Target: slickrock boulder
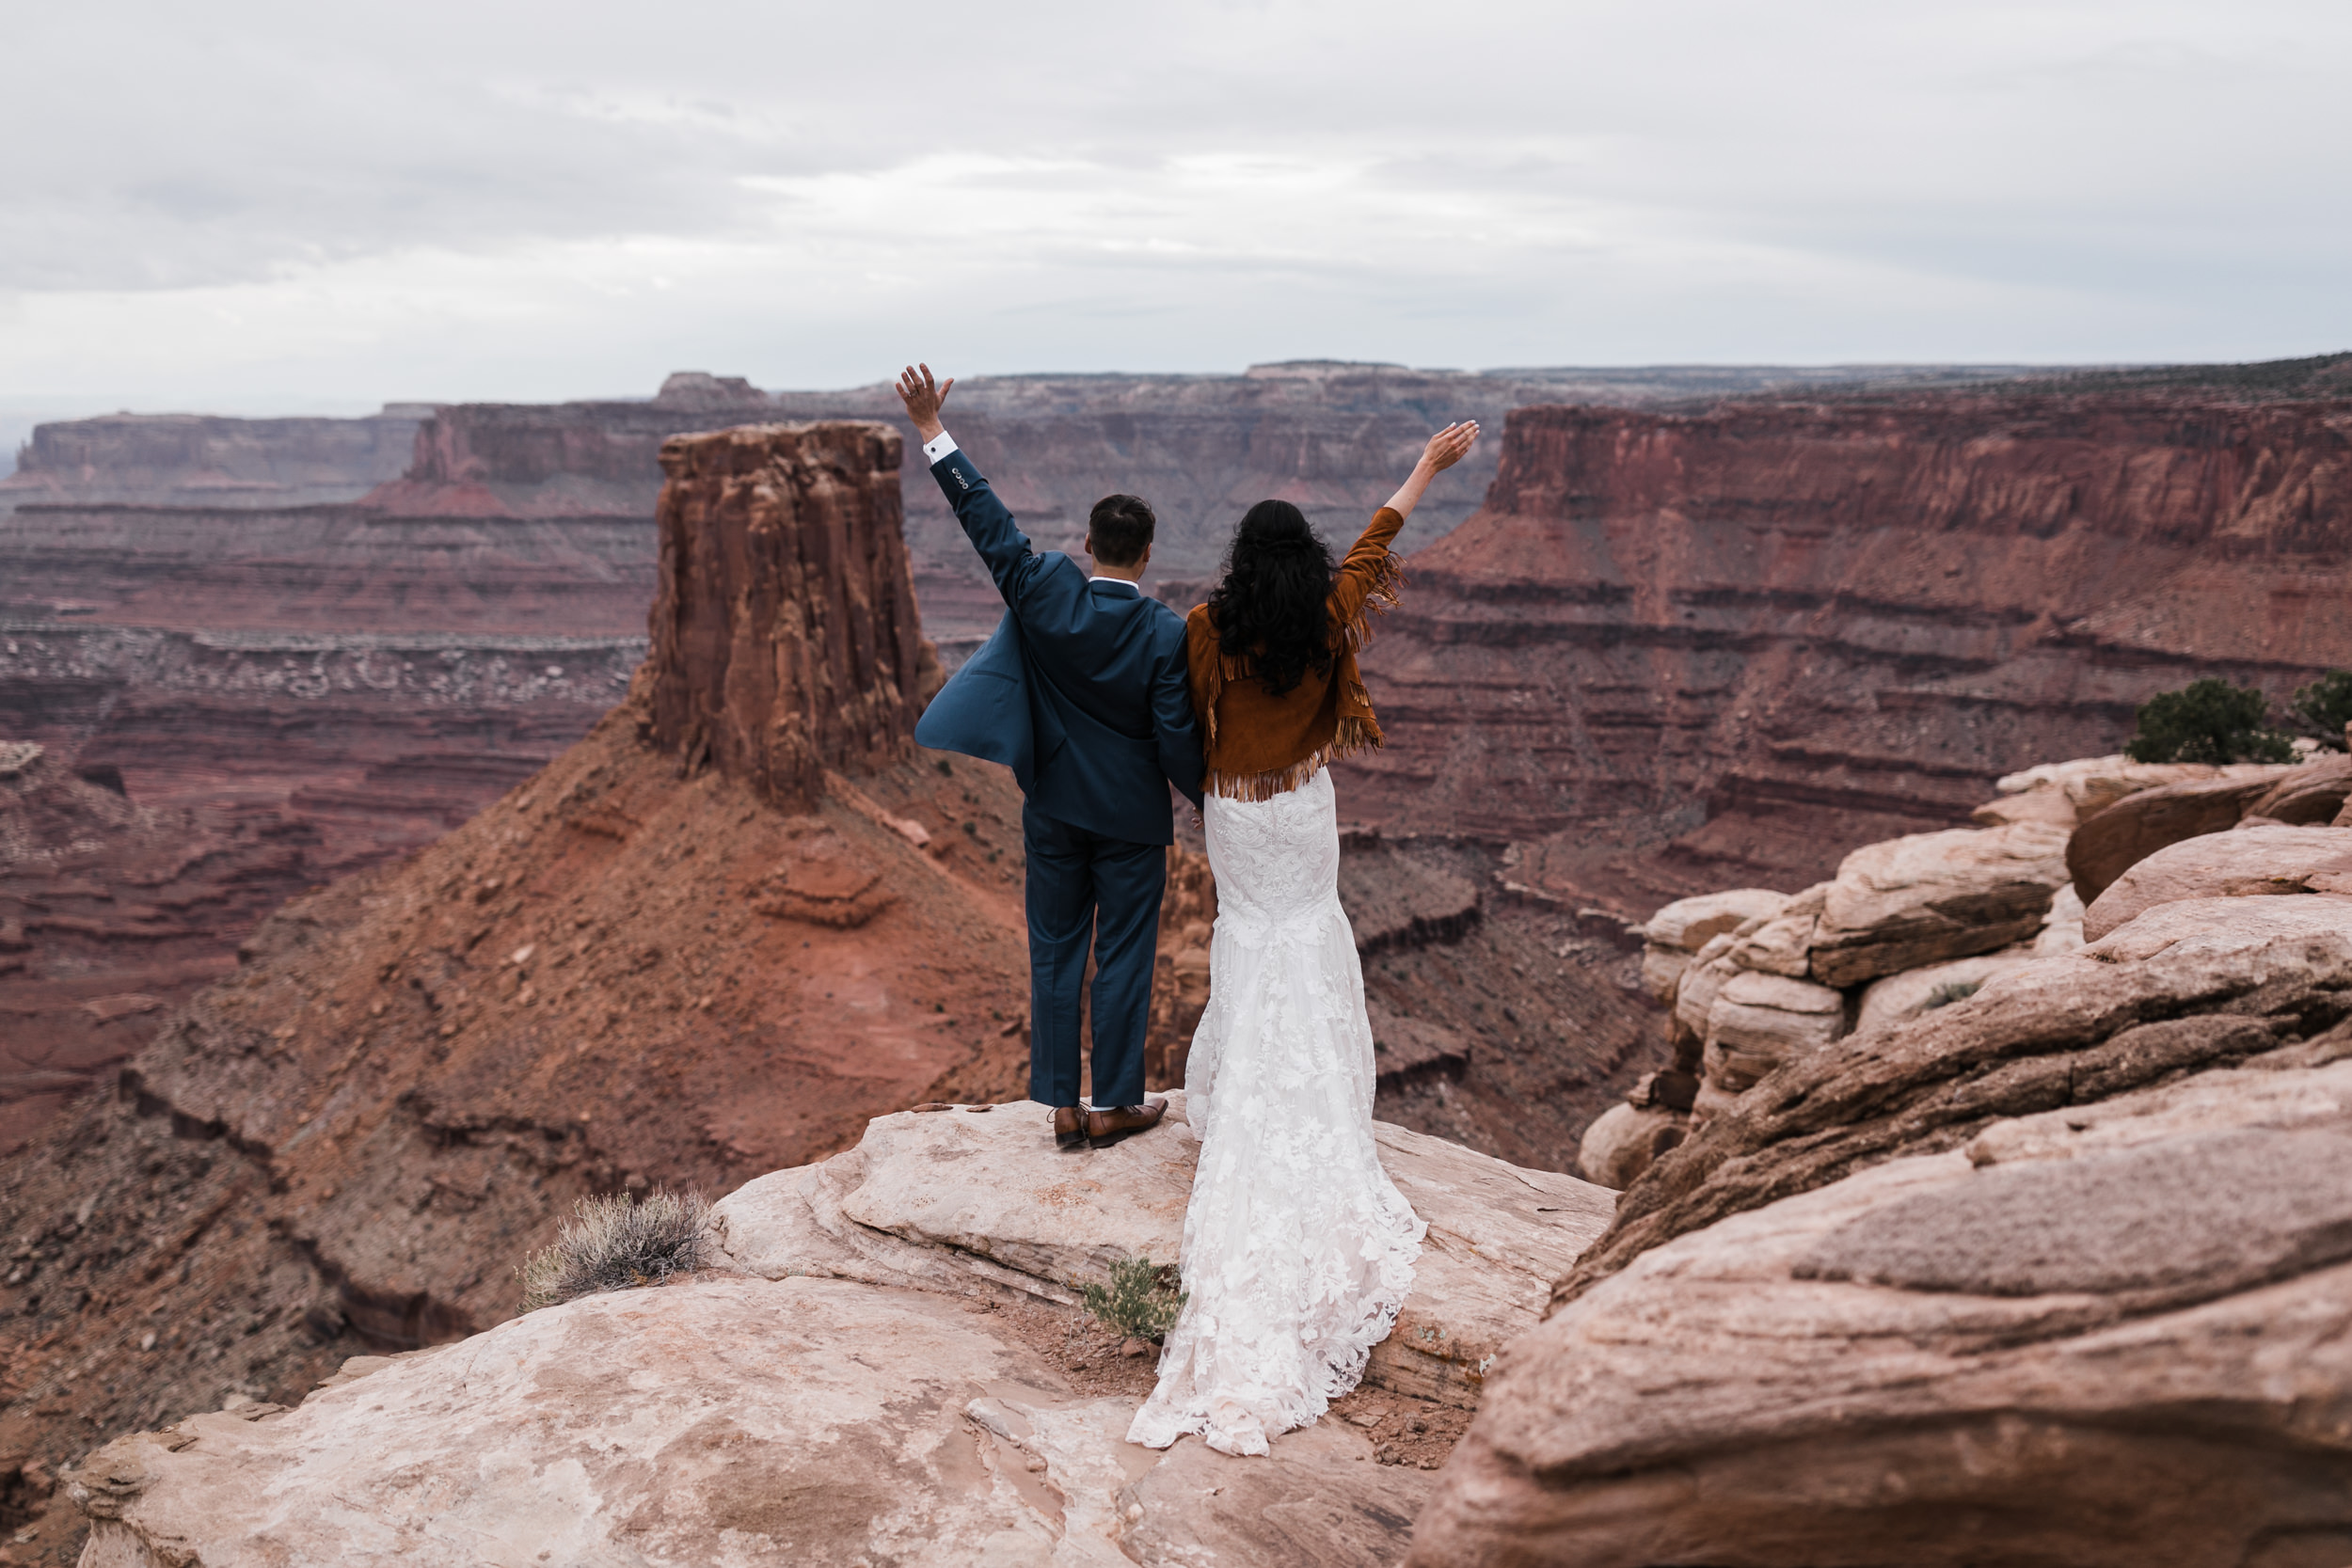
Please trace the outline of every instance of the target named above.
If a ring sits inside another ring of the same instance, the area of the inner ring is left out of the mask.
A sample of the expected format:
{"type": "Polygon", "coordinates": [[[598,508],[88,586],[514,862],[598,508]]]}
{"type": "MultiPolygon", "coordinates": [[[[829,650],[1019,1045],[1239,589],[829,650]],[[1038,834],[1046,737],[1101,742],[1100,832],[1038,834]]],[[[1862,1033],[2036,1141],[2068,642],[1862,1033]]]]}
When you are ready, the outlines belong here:
{"type": "Polygon", "coordinates": [[[1641,929],[1645,944],[1642,972],[1644,983],[1659,1000],[1672,1002],[1676,984],[1691,958],[1715,936],[1734,931],[1751,920],[1774,916],[1788,903],[1788,895],[1763,889],[1738,889],[1677,900],[1660,909],[1641,929]]]}
{"type": "Polygon", "coordinates": [[[2086,942],[2083,923],[2086,911],[2081,897],[2070,882],[2056,893],[2042,930],[2034,940],[2033,952],[2036,957],[2060,956],[2079,950],[2086,942]]]}
{"type": "MultiPolygon", "coordinates": [[[[762,1177],[714,1206],[729,1265],[771,1279],[812,1274],[954,1291],[1014,1292],[1065,1303],[1124,1257],[1180,1262],[1183,1219],[1199,1147],[1174,1091],[1166,1131],[1075,1157],[1060,1154],[1042,1132],[1050,1112],[1031,1102],[877,1117],[857,1148],[819,1164],[762,1177]]],[[[1447,1142],[1380,1123],[1376,1133],[1390,1175],[1430,1228],[1397,1330],[1374,1352],[1368,1383],[1412,1395],[1474,1407],[1491,1357],[1537,1321],[1551,1280],[1609,1224],[1614,1194],[1565,1175],[1522,1169],[1447,1142]]]]}
{"type": "Polygon", "coordinates": [[[2073,956],[2042,959],[1994,977],[1971,998],[1884,1031],[1849,1037],[1788,1064],[1663,1160],[1621,1201],[1611,1227],[1554,1290],[1555,1311],[1652,1246],[1779,1198],[1812,1190],[1884,1158],[1959,1147],[1993,1119],[2102,1101],[2175,1073],[2219,1065],[2328,1030],[2352,1009],[2352,901],[2297,895],[2165,903],[2073,956]]]}
{"type": "Polygon", "coordinates": [[[1580,1171],[1586,1180],[1619,1192],[1630,1186],[1660,1154],[1678,1141],[1688,1125],[1688,1116],[1659,1106],[1641,1106],[1621,1102],[1596,1118],[1585,1133],[1580,1152],[1580,1171]]]}
{"type": "Polygon", "coordinates": [[[2103,893],[2084,914],[2084,935],[2096,942],[2159,905],[2179,900],[2304,894],[2352,895],[2352,828],[2263,826],[2199,836],[2169,845],[2135,864],[2103,893]]]}
{"type": "Polygon", "coordinates": [[[821,794],[827,769],[871,770],[909,756],[914,723],[941,679],[935,658],[922,638],[900,520],[898,435],[883,426],[840,421],[803,426],[755,426],[672,438],[660,450],[666,483],[660,502],[660,587],[651,628],[652,732],[657,742],[697,766],[706,757],[787,810],[805,810],[821,794]]]}
{"type": "Polygon", "coordinates": [[[1707,1079],[1731,1093],[1740,1093],[1788,1058],[1838,1037],[1846,1032],[1846,1000],[1840,992],[1826,986],[1771,974],[1741,970],[1723,984],[1710,1008],[1705,1059],[1707,1079]]]}
{"type": "Polygon", "coordinates": [[[1727,931],[1711,939],[1692,958],[1679,976],[1672,1000],[1674,1022],[1693,1040],[1704,1042],[1713,1006],[1722,988],[1740,970],[1728,958],[1737,937],[1727,931]]]}
{"type": "Polygon", "coordinates": [[[1831,884],[1818,883],[1788,898],[1777,911],[1737,930],[1729,959],[1739,968],[1797,979],[1811,977],[1811,953],[1831,884]]]}
{"type": "Polygon", "coordinates": [[[2231,768],[2221,777],[2183,781],[2133,794],[2081,824],[2066,845],[2066,862],[2073,883],[2088,906],[2129,868],[2169,844],[2234,827],[2254,802],[2266,797],[2296,768],[2282,766],[2231,768]]]}
{"type": "Polygon", "coordinates": [[[2288,825],[2325,825],[2336,821],[2352,794],[2352,755],[2338,753],[2318,755],[2281,777],[2270,790],[2250,802],[2245,815],[2288,825]]]}
{"type": "Polygon", "coordinates": [[[1973,817],[1979,826],[2000,826],[2014,821],[2042,820],[2071,829],[2130,795],[2178,783],[2265,777],[2277,772],[2272,765],[2141,764],[2117,754],[2039,765],[2001,778],[1995,784],[2001,797],[1978,808],[1973,817]]]}
{"type": "Polygon", "coordinates": [[[1280,1439],[1266,1461],[1219,1464],[1195,1442],[1160,1455],[1123,1443],[1131,1400],[1086,1396],[990,1315],[942,1296],[831,1279],[702,1278],[666,1288],[596,1296],[530,1314],[459,1344],[357,1366],[289,1412],[267,1406],[192,1418],[165,1432],[119,1438],[81,1465],[71,1494],[92,1526],[84,1561],[117,1568],[349,1568],[376,1563],[468,1568],[479,1563],[811,1564],[968,1562],[1040,1568],[1391,1563],[1433,1478],[1418,1469],[1375,1464],[1369,1440],[1334,1420],[1280,1439]]]}
{"type": "Polygon", "coordinates": [[[2033,960],[2040,955],[2028,949],[2010,949],[1907,971],[1873,981],[1860,993],[1855,1027],[1857,1033],[1886,1027],[1970,996],[1992,977],[2033,960]]]}
{"type": "Polygon", "coordinates": [[[1810,950],[1813,977],[1840,989],[1899,971],[2000,948],[2032,937],[2041,929],[2056,889],[2067,882],[2067,831],[2045,822],[2022,822],[2002,828],[1918,834],[1864,847],[1846,857],[1830,887],[1810,950]]]}
{"type": "MultiPolygon", "coordinates": [[[[1739,1563],[1753,1568],[1843,1565],[2233,1568],[2352,1561],[2352,1063],[2342,1037],[2101,1102],[1990,1123],[1962,1147],[1893,1159],[1649,1250],[1511,1347],[1496,1386],[1418,1527],[1413,1562],[1432,1568],[1644,1568],[1661,1563],[1739,1563]]],[[[2269,1043],[2260,1022],[2234,1024],[2269,1043]]]]}

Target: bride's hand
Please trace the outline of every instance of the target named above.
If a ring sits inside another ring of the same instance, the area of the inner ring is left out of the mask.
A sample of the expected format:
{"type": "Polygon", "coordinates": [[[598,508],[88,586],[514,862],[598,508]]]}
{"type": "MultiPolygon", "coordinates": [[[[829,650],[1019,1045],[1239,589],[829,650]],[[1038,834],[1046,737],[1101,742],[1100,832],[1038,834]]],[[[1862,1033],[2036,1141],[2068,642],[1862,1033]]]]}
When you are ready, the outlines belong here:
{"type": "Polygon", "coordinates": [[[1469,452],[1480,433],[1476,420],[1465,420],[1451,425],[1432,436],[1426,444],[1422,463],[1433,473],[1451,467],[1469,452]]]}

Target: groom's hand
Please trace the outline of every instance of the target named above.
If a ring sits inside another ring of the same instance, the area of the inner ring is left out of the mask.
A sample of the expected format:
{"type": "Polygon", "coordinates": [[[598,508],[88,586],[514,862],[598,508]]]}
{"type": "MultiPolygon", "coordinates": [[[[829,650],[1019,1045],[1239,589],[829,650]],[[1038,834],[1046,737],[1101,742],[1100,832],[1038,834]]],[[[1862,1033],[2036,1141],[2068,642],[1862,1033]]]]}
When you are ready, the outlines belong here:
{"type": "Polygon", "coordinates": [[[915,427],[921,440],[929,442],[944,433],[939,412],[954,384],[953,377],[942,384],[935,384],[928,364],[905,368],[896,385],[896,389],[904,405],[908,419],[915,427]]]}

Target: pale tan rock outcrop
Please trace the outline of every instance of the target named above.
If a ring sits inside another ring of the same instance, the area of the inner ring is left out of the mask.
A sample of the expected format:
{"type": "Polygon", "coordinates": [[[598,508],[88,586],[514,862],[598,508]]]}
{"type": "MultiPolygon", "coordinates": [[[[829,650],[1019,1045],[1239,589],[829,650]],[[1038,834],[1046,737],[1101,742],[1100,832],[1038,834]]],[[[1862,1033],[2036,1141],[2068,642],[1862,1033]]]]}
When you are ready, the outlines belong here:
{"type": "Polygon", "coordinates": [[[2253,804],[2304,769],[2292,765],[2244,765],[2215,770],[2212,777],[2193,778],[2139,791],[2082,823],[2067,843],[2066,855],[2071,879],[2087,905],[2094,901],[2127,869],[2169,844],[2234,827],[2253,804]]]}
{"type": "Polygon", "coordinates": [[[1677,979],[1692,958],[1717,935],[1733,932],[1751,920],[1776,915],[1788,901],[1788,895],[1763,889],[1736,889],[1677,900],[1660,908],[1641,928],[1645,943],[1642,973],[1645,985],[1661,1001],[1672,1001],[1677,979]]]}
{"type": "Polygon", "coordinates": [[[1661,1161],[1620,1202],[1609,1231],[1584,1253],[1554,1291],[1555,1311],[1649,1248],[1765,1203],[1826,1184],[1859,1167],[1921,1146],[1951,1147],[1994,1118],[2111,1098],[2170,1075],[2229,1062],[2326,1027],[2352,1011],[2352,900],[2297,895],[2179,901],[2160,906],[2077,954],[2032,962],[1994,977],[1973,997],[1886,1030],[1850,1036],[1795,1060],[1714,1116],[1702,1132],[1661,1161]]]}
{"type": "Polygon", "coordinates": [[[1707,1079],[1730,1092],[1740,1093],[1791,1056],[1834,1040],[1846,1033],[1846,998],[1832,988],[1778,974],[1744,970],[1731,974],[1721,987],[1709,1010],[1705,1063],[1707,1079]]]}
{"type": "Polygon", "coordinates": [[[2032,949],[2035,957],[2055,957],[2077,951],[2086,943],[2083,927],[2085,905],[2071,882],[2057,892],[2042,930],[2034,940],[2032,949]]]}
{"type": "Polygon", "coordinates": [[[359,1367],[284,1414],[219,1413],[113,1442],[81,1465],[73,1496],[93,1528],[83,1561],[113,1568],[337,1568],[564,1564],[986,1563],[1050,1568],[1386,1562],[1401,1555],[1399,1521],[1414,1513],[1432,1480],[1419,1469],[1375,1465],[1363,1436],[1334,1421],[1277,1440],[1270,1460],[1204,1470],[1198,1443],[1160,1455],[1123,1443],[1131,1401],[1085,1397],[987,1315],[946,1297],[836,1279],[703,1278],[670,1287],[590,1297],[514,1320],[462,1342],[359,1367]]]}
{"type": "Polygon", "coordinates": [[[2247,814],[2293,826],[2328,825],[2336,822],[2352,798],[2352,756],[2339,752],[2315,754],[2282,777],[2271,789],[2249,803],[2247,814]]]}
{"type": "Polygon", "coordinates": [[[1661,1151],[1658,1146],[1661,1133],[1677,1132],[1687,1126],[1687,1115],[1660,1107],[1642,1107],[1621,1101],[1606,1110],[1589,1125],[1581,1143],[1579,1167],[1585,1180],[1618,1192],[1629,1186],[1661,1151]]]}
{"type": "Polygon", "coordinates": [[[1831,884],[1820,882],[1788,898],[1780,909],[1757,922],[1738,928],[1730,953],[1731,962],[1738,968],[1800,979],[1810,977],[1810,956],[1831,884]]]}
{"type": "Polygon", "coordinates": [[[1860,992],[1855,1028],[1857,1033],[1896,1024],[1963,997],[1957,994],[1963,988],[1979,988],[1994,977],[2041,956],[2030,950],[2014,948],[1890,974],[1871,983],[1860,992]]]}
{"type": "Polygon", "coordinates": [[[1417,1530],[1413,1562],[1432,1568],[1644,1568],[1661,1563],[1739,1563],[1753,1568],[1901,1563],[1914,1568],[2032,1563],[2086,1568],[2213,1568],[2352,1561],[2352,1060],[2324,1061],[2334,1041],[2094,1104],[1990,1124],[1963,1148],[1886,1162],[1650,1249],[1518,1342],[1417,1530]]]}
{"type": "Polygon", "coordinates": [[[2000,778],[1995,784],[2001,795],[1974,814],[1979,826],[1997,826],[2018,820],[2042,820],[2072,828],[2128,796],[2149,789],[2185,782],[2258,777],[2278,772],[2277,765],[2142,764],[2118,754],[2038,765],[2000,778]]]}
{"type": "MultiPolygon", "coordinates": [[[[1165,1131],[1076,1156],[1060,1153],[1044,1133],[1048,1110],[1030,1103],[876,1118],[859,1147],[818,1164],[763,1177],[713,1206],[729,1265],[769,1278],[815,1274],[955,1291],[1018,1291],[1065,1303],[1126,1256],[1180,1263],[1183,1219],[1199,1148],[1174,1091],[1165,1131]]],[[[1375,1131],[1389,1174],[1430,1228],[1396,1331],[1375,1351],[1366,1380],[1380,1387],[1474,1406],[1491,1356],[1538,1319],[1551,1281],[1611,1220],[1613,1194],[1570,1176],[1522,1169],[1442,1140],[1379,1123],[1375,1131]]]]}
{"type": "Polygon", "coordinates": [[[2096,942],[2159,904],[2185,899],[2308,893],[2352,895],[2352,828],[2260,826],[2188,838],[2160,848],[2129,868],[2090,904],[2084,916],[2085,939],[2096,942]]]}
{"type": "Polygon", "coordinates": [[[1839,989],[1899,971],[2004,947],[2039,932],[2056,889],[2067,882],[2067,831],[2048,823],[2028,821],[1996,829],[1951,831],[1909,836],[1863,847],[1847,856],[1829,888],[1811,948],[1812,977],[1839,989]]]}
{"type": "Polygon", "coordinates": [[[1738,971],[1727,957],[1736,938],[1728,932],[1710,939],[1692,958],[1678,977],[1672,997],[1673,1017],[1681,1029],[1703,1043],[1714,1001],[1722,987],[1738,971]]]}

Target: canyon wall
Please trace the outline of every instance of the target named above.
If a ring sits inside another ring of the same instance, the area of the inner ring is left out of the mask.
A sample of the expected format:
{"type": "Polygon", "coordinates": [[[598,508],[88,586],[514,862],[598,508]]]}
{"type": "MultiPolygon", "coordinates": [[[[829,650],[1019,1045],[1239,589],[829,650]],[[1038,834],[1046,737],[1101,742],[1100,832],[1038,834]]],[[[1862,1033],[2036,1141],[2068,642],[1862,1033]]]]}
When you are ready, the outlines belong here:
{"type": "Polygon", "coordinates": [[[316,418],[246,419],[199,415],[114,415],[39,425],[15,457],[14,472],[0,478],[0,512],[29,501],[105,501],[219,507],[276,507],[347,500],[400,474],[412,456],[415,432],[428,406],[392,404],[376,416],[355,419],[316,418]]]}
{"type": "Polygon", "coordinates": [[[1483,833],[1526,846],[1521,880],[1634,910],[1725,879],[1795,889],[1826,875],[1840,838],[1953,824],[1997,779],[2042,756],[2117,749],[2146,696],[2209,673],[2257,683],[2277,696],[2330,666],[2352,665],[2352,619],[2339,587],[2352,552],[2352,404],[2264,401],[2188,388],[1916,393],[1819,404],[1760,400],[1681,414],[1539,405],[1510,417],[1497,475],[1477,515],[1411,560],[1403,608],[1384,621],[1364,665],[1391,745],[1346,768],[1344,815],[1362,820],[1483,833]]]}
{"type": "Polygon", "coordinates": [[[491,515],[405,515],[357,504],[271,509],[73,503],[22,506],[0,525],[0,618],[205,630],[641,635],[654,578],[654,534],[649,503],[644,517],[596,515],[526,519],[491,515]]]}

